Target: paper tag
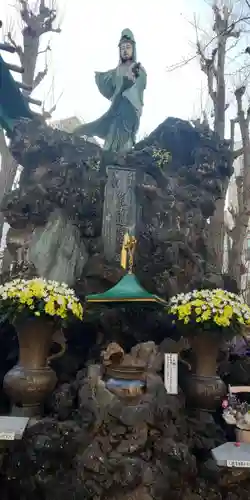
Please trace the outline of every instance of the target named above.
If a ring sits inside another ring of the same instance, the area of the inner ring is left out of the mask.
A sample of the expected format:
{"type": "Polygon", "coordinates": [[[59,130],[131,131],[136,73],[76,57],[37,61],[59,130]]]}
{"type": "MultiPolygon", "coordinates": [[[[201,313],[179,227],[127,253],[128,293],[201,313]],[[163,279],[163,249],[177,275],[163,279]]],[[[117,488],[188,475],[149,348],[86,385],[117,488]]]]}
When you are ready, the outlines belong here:
{"type": "Polygon", "coordinates": [[[176,353],[166,353],[165,356],[164,377],[164,384],[166,389],[169,394],[178,394],[178,354],[176,353]]]}
{"type": "Polygon", "coordinates": [[[236,461],[228,460],[227,463],[227,467],[231,467],[244,468],[250,468],[250,461],[236,461]]]}
{"type": "Polygon", "coordinates": [[[11,441],[15,439],[15,433],[13,432],[0,432],[0,442],[1,440],[6,441],[11,441]]]}

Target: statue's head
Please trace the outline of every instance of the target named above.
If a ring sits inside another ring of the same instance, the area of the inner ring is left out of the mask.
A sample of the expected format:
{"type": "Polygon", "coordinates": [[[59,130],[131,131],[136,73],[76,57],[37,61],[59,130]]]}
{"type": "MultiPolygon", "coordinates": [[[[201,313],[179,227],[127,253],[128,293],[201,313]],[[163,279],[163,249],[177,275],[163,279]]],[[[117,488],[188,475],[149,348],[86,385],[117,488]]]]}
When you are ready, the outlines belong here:
{"type": "Polygon", "coordinates": [[[125,62],[129,60],[133,60],[133,46],[131,42],[124,39],[120,44],[120,58],[122,62],[125,62]]]}
{"type": "Polygon", "coordinates": [[[133,34],[129,29],[125,29],[122,33],[121,38],[119,43],[120,59],[121,62],[132,61],[136,61],[136,53],[135,42],[133,34]]]}

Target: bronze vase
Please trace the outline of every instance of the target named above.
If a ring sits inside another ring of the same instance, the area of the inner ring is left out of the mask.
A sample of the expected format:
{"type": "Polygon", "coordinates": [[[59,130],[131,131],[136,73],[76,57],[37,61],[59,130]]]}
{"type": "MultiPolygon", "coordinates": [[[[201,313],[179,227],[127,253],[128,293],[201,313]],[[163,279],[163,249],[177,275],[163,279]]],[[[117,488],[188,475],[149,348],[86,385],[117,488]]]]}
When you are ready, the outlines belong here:
{"type": "Polygon", "coordinates": [[[236,439],[238,442],[242,442],[245,443],[250,444],[250,430],[244,429],[237,426],[236,427],[236,439]]]}
{"type": "Polygon", "coordinates": [[[217,362],[218,354],[221,342],[219,338],[212,334],[203,332],[189,340],[191,348],[195,354],[196,362],[195,373],[192,373],[188,378],[185,387],[185,391],[188,404],[192,407],[200,410],[209,411],[216,411],[216,409],[220,407],[222,399],[226,395],[227,389],[225,384],[217,374],[217,362]]]}
{"type": "Polygon", "coordinates": [[[18,364],[11,369],[5,376],[3,386],[13,405],[13,414],[19,414],[30,417],[40,414],[41,409],[41,405],[45,398],[55,387],[57,380],[56,374],[48,365],[49,357],[49,353],[55,328],[53,322],[49,321],[44,318],[35,318],[35,317],[15,324],[18,337],[19,347],[19,357],[18,364]]]}

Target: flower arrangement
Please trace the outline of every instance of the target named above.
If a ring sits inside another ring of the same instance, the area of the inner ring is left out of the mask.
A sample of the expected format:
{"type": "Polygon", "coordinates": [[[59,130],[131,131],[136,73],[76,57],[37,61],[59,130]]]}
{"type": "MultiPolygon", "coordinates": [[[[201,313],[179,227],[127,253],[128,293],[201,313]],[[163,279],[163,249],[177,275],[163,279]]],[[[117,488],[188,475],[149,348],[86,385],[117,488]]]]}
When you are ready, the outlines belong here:
{"type": "Polygon", "coordinates": [[[250,325],[250,308],[241,297],[233,293],[220,289],[204,289],[200,290],[195,290],[189,293],[181,293],[171,298],[169,302],[168,312],[172,318],[172,323],[178,323],[182,325],[188,325],[189,334],[198,330],[207,330],[226,333],[230,336],[235,335],[241,331],[242,325],[250,325]]]}
{"type": "Polygon", "coordinates": [[[240,402],[235,395],[229,395],[228,399],[223,401],[222,405],[223,409],[223,417],[226,423],[230,425],[235,425],[240,428],[244,428],[246,430],[250,430],[250,405],[246,402],[240,402]]]}
{"type": "Polygon", "coordinates": [[[74,317],[81,320],[83,316],[83,309],[81,304],[75,294],[74,290],[70,289],[65,283],[61,284],[55,281],[51,281],[40,278],[29,279],[31,280],[21,279],[16,279],[6,283],[0,287],[0,314],[3,320],[9,319],[11,321],[15,320],[17,316],[34,317],[46,316],[52,318],[56,321],[62,321],[69,320],[74,317]]]}

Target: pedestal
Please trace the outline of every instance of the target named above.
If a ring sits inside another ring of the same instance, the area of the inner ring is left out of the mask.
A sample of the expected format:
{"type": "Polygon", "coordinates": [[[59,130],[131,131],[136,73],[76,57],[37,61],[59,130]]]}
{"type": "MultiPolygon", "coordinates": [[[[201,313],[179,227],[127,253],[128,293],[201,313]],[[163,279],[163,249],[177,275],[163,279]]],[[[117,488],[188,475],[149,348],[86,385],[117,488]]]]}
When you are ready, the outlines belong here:
{"type": "Polygon", "coordinates": [[[136,201],[135,188],[138,181],[138,177],[136,169],[128,169],[122,168],[116,165],[107,166],[107,181],[105,189],[102,232],[104,251],[105,256],[107,260],[112,261],[120,262],[120,256],[124,235],[127,231],[136,236],[136,229],[138,217],[138,207],[136,201]]]}
{"type": "Polygon", "coordinates": [[[29,420],[29,418],[24,417],[2,416],[0,418],[0,442],[3,441],[8,441],[21,440],[23,436],[23,434],[28,424],[29,420]]]}
{"type": "Polygon", "coordinates": [[[240,443],[228,442],[216,448],[212,449],[212,455],[218,466],[233,468],[250,468],[250,444],[244,443],[240,443]]]}

